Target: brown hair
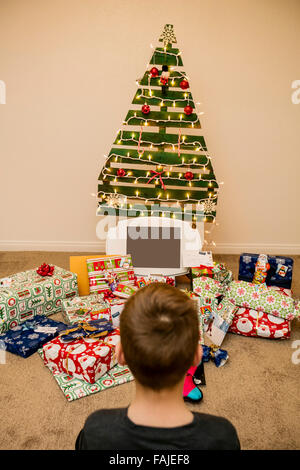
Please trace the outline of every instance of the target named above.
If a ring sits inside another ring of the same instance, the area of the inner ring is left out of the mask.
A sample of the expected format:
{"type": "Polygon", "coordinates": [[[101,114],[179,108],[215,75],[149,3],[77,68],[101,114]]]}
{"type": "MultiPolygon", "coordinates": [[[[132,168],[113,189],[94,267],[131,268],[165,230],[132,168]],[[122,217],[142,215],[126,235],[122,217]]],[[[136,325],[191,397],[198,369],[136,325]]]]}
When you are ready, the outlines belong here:
{"type": "Polygon", "coordinates": [[[199,338],[199,328],[196,302],[188,297],[185,293],[176,288],[164,283],[153,283],[139,290],[127,300],[120,317],[120,332],[122,346],[126,363],[139,383],[154,390],[172,387],[179,382],[192,364],[196,351],[199,338]]]}

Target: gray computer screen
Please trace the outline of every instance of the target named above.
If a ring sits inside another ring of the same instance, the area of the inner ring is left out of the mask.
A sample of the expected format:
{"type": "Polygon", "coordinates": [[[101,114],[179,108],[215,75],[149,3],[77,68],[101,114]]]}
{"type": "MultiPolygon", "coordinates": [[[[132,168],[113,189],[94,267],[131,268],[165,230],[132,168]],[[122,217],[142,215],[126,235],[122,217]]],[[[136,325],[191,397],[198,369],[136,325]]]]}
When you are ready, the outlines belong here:
{"type": "Polygon", "coordinates": [[[179,227],[141,227],[129,226],[127,229],[127,248],[126,252],[131,255],[134,268],[180,268],[180,247],[181,231],[179,227]]]}

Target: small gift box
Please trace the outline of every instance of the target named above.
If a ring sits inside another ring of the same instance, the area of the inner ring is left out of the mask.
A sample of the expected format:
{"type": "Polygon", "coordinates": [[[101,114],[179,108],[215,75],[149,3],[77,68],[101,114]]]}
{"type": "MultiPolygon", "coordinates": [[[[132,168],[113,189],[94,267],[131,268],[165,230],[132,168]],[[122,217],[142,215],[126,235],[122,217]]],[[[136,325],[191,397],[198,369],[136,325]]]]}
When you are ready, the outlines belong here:
{"type": "Polygon", "coordinates": [[[205,335],[209,338],[212,343],[220,347],[230,326],[233,321],[235,314],[238,309],[232,302],[227,299],[223,299],[220,303],[214,305],[211,309],[211,314],[209,318],[204,320],[204,331],[205,335]]]}
{"type": "Polygon", "coordinates": [[[44,316],[36,315],[34,319],[25,322],[11,329],[6,333],[0,336],[0,342],[3,342],[7,351],[25,358],[29,357],[50,340],[57,336],[62,331],[68,327],[64,323],[55,321],[44,316]]]}
{"type": "Polygon", "coordinates": [[[90,293],[104,293],[115,289],[118,283],[134,285],[135,277],[131,258],[130,254],[125,256],[115,256],[99,258],[87,259],[87,266],[89,281],[90,293]]]}
{"type": "Polygon", "coordinates": [[[115,329],[106,336],[102,338],[87,337],[68,342],[64,342],[61,336],[59,336],[43,346],[43,359],[46,366],[54,373],[65,373],[70,376],[83,380],[91,384],[94,383],[117,363],[115,355],[115,347],[119,340],[119,330],[115,329]]]}
{"type": "Polygon", "coordinates": [[[240,307],[237,311],[230,327],[229,332],[245,336],[254,337],[261,337],[273,339],[289,339],[291,330],[290,321],[272,315],[261,311],[240,307]]]}
{"type": "MultiPolygon", "coordinates": [[[[288,257],[280,256],[273,256],[267,255],[268,265],[269,263],[269,268],[267,272],[267,276],[265,281],[267,286],[276,286],[291,289],[292,282],[293,266],[293,259],[288,257]]],[[[238,279],[244,281],[252,283],[254,278],[255,268],[257,261],[259,257],[259,254],[246,253],[242,253],[240,257],[239,266],[239,272],[238,279]]]]}
{"type": "Polygon", "coordinates": [[[100,295],[103,297],[110,307],[111,320],[114,328],[118,328],[119,327],[120,319],[120,315],[124,307],[125,301],[126,303],[126,299],[124,298],[117,297],[110,293],[109,294],[105,293],[100,295]]]}
{"type": "Polygon", "coordinates": [[[75,323],[79,321],[86,320],[84,321],[104,319],[107,320],[111,320],[111,312],[109,304],[106,302],[100,294],[91,294],[91,295],[80,297],[76,296],[71,299],[64,300],[62,303],[62,309],[63,315],[65,319],[68,323],[75,323]]]}
{"type": "Polygon", "coordinates": [[[133,286],[134,285],[123,284],[119,283],[116,288],[113,292],[115,296],[120,297],[126,299],[130,297],[132,295],[137,291],[137,287],[133,286]]]}
{"type": "Polygon", "coordinates": [[[227,269],[223,263],[214,263],[213,266],[206,266],[202,265],[198,267],[191,267],[191,274],[192,280],[196,278],[202,277],[204,276],[209,277],[219,282],[223,285],[227,285],[231,282],[233,277],[232,272],[227,269]]]}
{"type": "Polygon", "coordinates": [[[186,293],[186,295],[195,301],[197,305],[198,316],[199,322],[199,340],[201,344],[204,344],[204,335],[205,323],[211,318],[212,314],[212,310],[216,307],[217,303],[217,299],[207,298],[202,298],[194,293],[184,289],[181,290],[186,293]]]}

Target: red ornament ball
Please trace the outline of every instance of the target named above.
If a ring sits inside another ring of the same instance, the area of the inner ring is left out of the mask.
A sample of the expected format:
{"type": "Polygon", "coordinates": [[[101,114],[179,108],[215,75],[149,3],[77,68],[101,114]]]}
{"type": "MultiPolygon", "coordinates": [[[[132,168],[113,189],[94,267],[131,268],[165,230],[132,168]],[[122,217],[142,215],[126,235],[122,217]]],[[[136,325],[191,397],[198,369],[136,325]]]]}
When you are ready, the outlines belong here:
{"type": "Polygon", "coordinates": [[[120,168],[117,170],[117,176],[122,177],[124,177],[126,173],[124,169],[120,168]]]}
{"type": "Polygon", "coordinates": [[[181,89],[185,90],[185,89],[189,88],[189,82],[186,80],[182,80],[180,83],[180,85],[181,89]]]}
{"type": "Polygon", "coordinates": [[[145,105],[142,106],[141,110],[143,114],[149,114],[150,110],[150,106],[145,104],[145,105]]]}
{"type": "Polygon", "coordinates": [[[154,78],[158,77],[159,73],[158,69],[156,67],[152,67],[150,71],[151,77],[154,78]]]}
{"type": "Polygon", "coordinates": [[[184,112],[187,116],[188,115],[192,114],[193,110],[192,106],[188,105],[184,108],[184,112]]]}
{"type": "Polygon", "coordinates": [[[184,176],[186,180],[190,181],[191,180],[195,177],[194,176],[192,172],[191,171],[187,171],[189,172],[186,172],[184,176]]]}

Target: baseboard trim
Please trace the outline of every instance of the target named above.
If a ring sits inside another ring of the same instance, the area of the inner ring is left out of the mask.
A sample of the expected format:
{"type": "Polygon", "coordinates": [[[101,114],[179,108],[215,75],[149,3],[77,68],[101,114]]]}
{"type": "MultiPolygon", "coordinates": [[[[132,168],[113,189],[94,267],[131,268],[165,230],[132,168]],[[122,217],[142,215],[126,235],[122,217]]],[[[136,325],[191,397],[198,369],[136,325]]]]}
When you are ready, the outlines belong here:
{"type": "MultiPolygon", "coordinates": [[[[93,241],[94,242],[70,241],[14,241],[0,240],[0,251],[30,251],[71,252],[104,253],[106,245],[105,240],[93,241]]],[[[272,255],[300,255],[300,244],[273,244],[259,243],[255,244],[223,243],[217,243],[213,250],[213,253],[220,254],[239,254],[244,252],[253,253],[264,253],[272,255]]]]}
{"type": "Polygon", "coordinates": [[[62,252],[78,252],[101,253],[105,252],[105,240],[100,240],[97,242],[65,241],[0,241],[0,251],[39,251],[62,252]]]}
{"type": "Polygon", "coordinates": [[[244,244],[218,243],[217,243],[213,250],[213,253],[220,254],[230,254],[251,253],[263,253],[273,255],[300,255],[300,244],[277,244],[269,243],[271,244],[264,243],[250,244],[252,243],[244,244]]]}

